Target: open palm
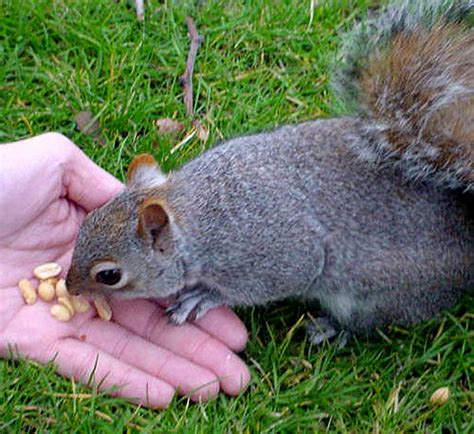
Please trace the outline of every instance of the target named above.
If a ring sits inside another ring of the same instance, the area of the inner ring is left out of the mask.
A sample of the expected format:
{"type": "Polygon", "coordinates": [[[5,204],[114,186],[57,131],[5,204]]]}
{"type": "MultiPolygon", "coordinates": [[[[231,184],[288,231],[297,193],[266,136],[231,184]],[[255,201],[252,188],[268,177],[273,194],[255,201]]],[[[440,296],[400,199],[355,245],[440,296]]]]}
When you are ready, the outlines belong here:
{"type": "Polygon", "coordinates": [[[50,316],[50,305],[40,300],[33,305],[25,305],[17,289],[17,283],[22,278],[32,278],[32,269],[39,264],[52,261],[59,262],[65,270],[69,265],[73,247],[80,225],[87,212],[101,205],[119,192],[122,186],[117,180],[95,165],[65,137],[59,134],[49,133],[29,140],[0,146],[0,356],[29,357],[44,364],[54,359],[60,373],[86,383],[94,372],[94,382],[104,388],[115,386],[114,393],[151,407],[166,407],[177,390],[197,400],[215,396],[220,389],[229,394],[236,394],[245,387],[249,380],[249,374],[245,365],[231,350],[242,350],[246,341],[246,331],[239,319],[231,312],[223,308],[212,311],[199,321],[179,327],[170,324],[160,305],[144,300],[112,301],[113,321],[109,323],[97,318],[93,311],[77,315],[69,322],[59,322],[50,316]]]}

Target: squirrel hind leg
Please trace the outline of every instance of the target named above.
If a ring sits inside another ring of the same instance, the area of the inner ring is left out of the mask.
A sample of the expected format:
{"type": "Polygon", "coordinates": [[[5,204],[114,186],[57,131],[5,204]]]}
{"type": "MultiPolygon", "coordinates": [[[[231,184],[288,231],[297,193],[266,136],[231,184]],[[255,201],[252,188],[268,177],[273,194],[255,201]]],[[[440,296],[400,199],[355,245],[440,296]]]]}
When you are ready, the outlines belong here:
{"type": "Polygon", "coordinates": [[[306,325],[306,330],[309,342],[314,345],[320,346],[325,342],[335,342],[338,348],[344,348],[350,340],[352,336],[351,332],[343,329],[328,316],[320,316],[322,317],[312,318],[310,323],[306,325]]]}
{"type": "Polygon", "coordinates": [[[215,292],[209,290],[201,286],[198,286],[180,293],[175,301],[166,311],[170,318],[171,322],[178,325],[183,324],[186,320],[191,318],[197,320],[203,317],[207,312],[209,310],[224,304],[222,298],[215,292]]]}

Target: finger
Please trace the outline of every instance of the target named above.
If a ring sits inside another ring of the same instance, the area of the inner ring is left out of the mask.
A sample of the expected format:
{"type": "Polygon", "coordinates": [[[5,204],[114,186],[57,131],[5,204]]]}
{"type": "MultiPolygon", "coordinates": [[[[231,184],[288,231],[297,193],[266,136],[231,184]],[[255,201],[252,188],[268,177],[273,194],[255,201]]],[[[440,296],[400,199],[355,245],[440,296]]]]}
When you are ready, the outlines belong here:
{"type": "Polygon", "coordinates": [[[93,384],[108,393],[125,398],[135,403],[152,408],[166,408],[170,403],[175,393],[174,388],[166,382],[136,368],[88,344],[72,338],[66,338],[55,343],[48,352],[40,354],[38,361],[44,363],[54,360],[57,366],[57,371],[62,375],[73,378],[84,384],[93,384]]]}
{"type": "Polygon", "coordinates": [[[78,332],[78,338],[83,341],[108,353],[113,357],[163,380],[196,401],[205,401],[217,395],[219,391],[219,382],[215,374],[204,368],[169,351],[154,344],[116,324],[97,319],[85,323],[78,332]]]}
{"type": "Polygon", "coordinates": [[[224,344],[196,326],[189,323],[178,326],[171,324],[163,309],[151,302],[144,300],[125,301],[115,300],[112,303],[115,321],[137,334],[176,354],[212,371],[219,379],[222,390],[231,395],[235,395],[241,392],[248,384],[250,377],[248,369],[244,362],[237,356],[224,344]]]}
{"type": "Polygon", "coordinates": [[[233,311],[224,307],[219,307],[209,310],[201,319],[194,321],[196,325],[225,344],[234,351],[238,352],[243,351],[248,340],[248,334],[244,324],[233,311]]]}

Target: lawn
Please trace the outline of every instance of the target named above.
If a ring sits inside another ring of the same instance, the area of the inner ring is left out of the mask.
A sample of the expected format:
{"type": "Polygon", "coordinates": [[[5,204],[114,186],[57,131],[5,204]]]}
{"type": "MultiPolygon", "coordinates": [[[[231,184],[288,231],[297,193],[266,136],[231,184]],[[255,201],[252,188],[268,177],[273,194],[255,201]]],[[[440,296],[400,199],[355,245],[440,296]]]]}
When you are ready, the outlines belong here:
{"type": "MultiPolygon", "coordinates": [[[[316,2],[312,10],[310,0],[148,1],[145,22],[137,21],[132,2],[107,0],[0,0],[0,143],[55,130],[68,136],[99,164],[121,179],[132,156],[145,151],[155,154],[166,171],[176,167],[227,137],[332,114],[335,102],[329,89],[329,64],[337,48],[340,32],[378,2],[366,0],[316,2]],[[191,120],[186,116],[179,76],[183,73],[189,46],[185,17],[192,15],[204,40],[199,50],[194,73],[194,114],[210,131],[206,142],[196,136],[175,147],[192,129],[191,120]],[[80,111],[91,111],[100,123],[105,144],[77,130],[74,117],[80,111]],[[157,131],[155,120],[172,117],[184,123],[187,130],[179,137],[165,137],[157,131]]],[[[56,375],[52,366],[41,367],[31,362],[0,361],[0,432],[353,432],[391,433],[396,432],[474,432],[474,297],[468,294],[449,313],[411,329],[391,328],[372,340],[356,339],[340,351],[330,344],[316,349],[305,340],[304,328],[307,306],[286,303],[258,309],[238,311],[250,330],[250,342],[241,356],[250,365],[253,378],[250,388],[237,398],[220,397],[213,402],[197,405],[178,397],[167,410],[158,412],[134,406],[122,400],[90,391],[56,375]],[[444,406],[431,406],[430,397],[438,387],[449,386],[452,396],[444,406]]]]}

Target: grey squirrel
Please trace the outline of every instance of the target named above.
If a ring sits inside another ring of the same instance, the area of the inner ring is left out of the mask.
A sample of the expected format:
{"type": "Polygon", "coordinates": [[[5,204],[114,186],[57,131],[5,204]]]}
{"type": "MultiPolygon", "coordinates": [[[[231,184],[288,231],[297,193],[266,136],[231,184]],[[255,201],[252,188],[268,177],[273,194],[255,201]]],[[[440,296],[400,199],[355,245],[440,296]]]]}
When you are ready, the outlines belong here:
{"type": "Polygon", "coordinates": [[[272,131],[230,139],[175,171],[164,176],[151,155],[137,156],[129,167],[127,187],[120,195],[87,216],[80,230],[67,279],[72,294],[88,292],[129,298],[176,296],[176,301],[168,310],[171,319],[179,324],[191,317],[198,318],[216,305],[255,306],[289,298],[318,302],[327,316],[316,320],[309,337],[314,344],[342,333],[365,333],[392,323],[408,325],[431,317],[454,304],[462,293],[473,285],[474,262],[474,219],[473,212],[474,172],[474,35],[467,19],[474,8],[473,0],[407,0],[390,5],[376,18],[360,23],[345,39],[335,76],[335,89],[353,115],[284,126],[272,131]]]}

